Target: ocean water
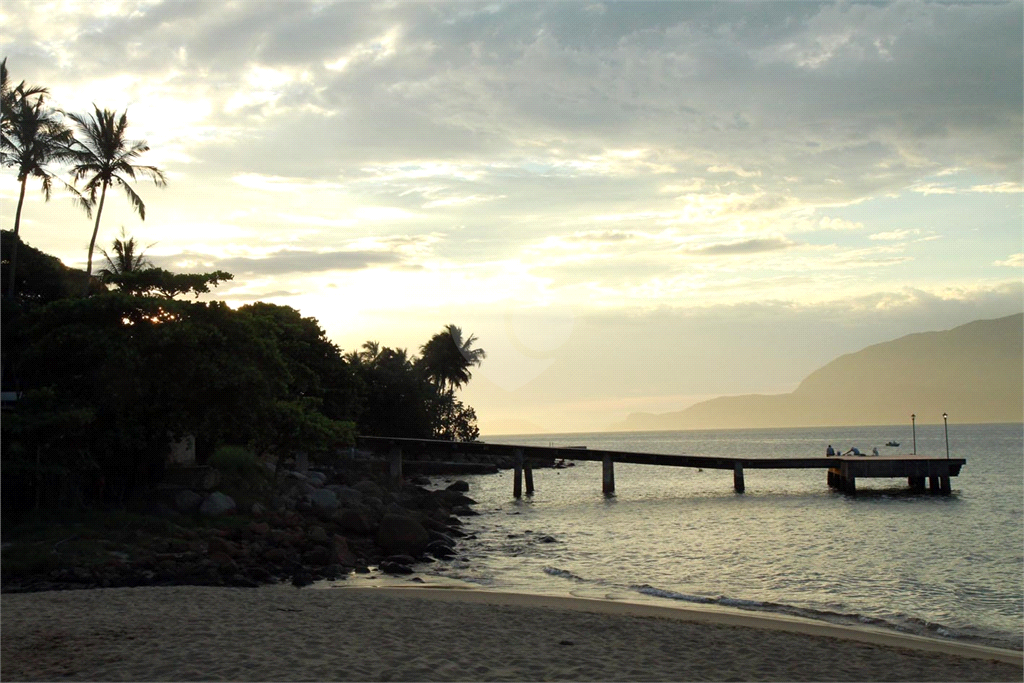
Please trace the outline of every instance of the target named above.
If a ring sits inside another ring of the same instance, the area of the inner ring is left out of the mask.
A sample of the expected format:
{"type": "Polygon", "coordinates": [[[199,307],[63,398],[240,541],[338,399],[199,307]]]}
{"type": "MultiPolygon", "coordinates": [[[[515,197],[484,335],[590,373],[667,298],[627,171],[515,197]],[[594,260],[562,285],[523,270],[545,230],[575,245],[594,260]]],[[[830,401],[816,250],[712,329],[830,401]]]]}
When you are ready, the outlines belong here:
{"type": "MultiPolygon", "coordinates": [[[[460,559],[428,565],[423,574],[493,589],[677,604],[698,603],[717,608],[781,613],[840,623],[858,624],[1020,650],[1024,644],[1024,427],[1015,425],[950,425],[950,455],[968,460],[947,497],[908,492],[905,479],[858,479],[858,495],[851,497],[827,488],[825,470],[746,470],[746,493],[734,493],[730,471],[615,464],[616,495],[602,495],[600,462],[580,462],[571,468],[534,470],[535,494],[517,501],[512,496],[512,473],[466,476],[479,516],[464,517],[464,530],[473,536],[460,542],[460,559]]],[[[823,456],[826,445],[892,454],[913,452],[911,426],[879,427],[620,433],[485,437],[488,442],[698,455],[823,456]],[[889,440],[900,441],[899,449],[883,446],[889,440]]],[[[917,426],[917,453],[945,457],[946,443],[942,425],[917,426]]]]}

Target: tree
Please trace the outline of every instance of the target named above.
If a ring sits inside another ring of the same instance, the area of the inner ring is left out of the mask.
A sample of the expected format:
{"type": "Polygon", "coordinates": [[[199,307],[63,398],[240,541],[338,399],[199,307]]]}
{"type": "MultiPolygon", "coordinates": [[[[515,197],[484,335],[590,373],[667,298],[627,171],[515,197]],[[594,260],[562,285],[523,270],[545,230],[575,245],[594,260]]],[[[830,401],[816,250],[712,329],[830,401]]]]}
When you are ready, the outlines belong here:
{"type": "Polygon", "coordinates": [[[105,250],[101,248],[100,250],[108,266],[99,272],[104,275],[116,275],[143,270],[151,268],[152,264],[133,237],[129,237],[122,226],[121,237],[114,240],[112,248],[113,252],[113,257],[105,250]]]}
{"type": "Polygon", "coordinates": [[[421,357],[418,362],[426,376],[432,381],[441,393],[452,393],[470,380],[472,375],[469,368],[480,365],[487,353],[482,349],[474,349],[473,345],[477,342],[476,336],[471,334],[463,340],[461,328],[453,324],[449,324],[421,347],[421,357]]]}
{"type": "MultiPolygon", "coordinates": [[[[24,81],[12,90],[7,82],[6,59],[2,64],[2,77],[3,133],[2,137],[3,165],[16,167],[20,190],[14,221],[14,236],[20,236],[20,224],[28,178],[33,177],[40,180],[44,197],[48,201],[51,195],[53,177],[48,168],[49,164],[73,159],[72,144],[74,140],[72,131],[63,123],[61,113],[45,105],[45,89],[25,86],[24,81]]],[[[11,245],[8,296],[13,297],[15,292],[18,242],[16,238],[11,245]]],[[[91,208],[85,203],[86,212],[91,208]]]]}
{"type": "Polygon", "coordinates": [[[128,179],[135,180],[137,175],[147,176],[159,187],[166,187],[166,179],[162,171],[153,166],[134,165],[134,161],[150,148],[144,141],[131,141],[125,137],[128,124],[127,110],[118,117],[115,112],[94,106],[95,112],[86,115],[68,114],[79,127],[82,137],[76,141],[76,157],[71,173],[76,183],[80,180],[87,179],[83,189],[91,206],[96,204],[97,191],[99,196],[94,227],[89,247],[86,273],[91,277],[93,254],[100,224],[107,188],[111,185],[118,185],[123,189],[135,211],[145,221],[145,204],[131,186],[128,179]]]}

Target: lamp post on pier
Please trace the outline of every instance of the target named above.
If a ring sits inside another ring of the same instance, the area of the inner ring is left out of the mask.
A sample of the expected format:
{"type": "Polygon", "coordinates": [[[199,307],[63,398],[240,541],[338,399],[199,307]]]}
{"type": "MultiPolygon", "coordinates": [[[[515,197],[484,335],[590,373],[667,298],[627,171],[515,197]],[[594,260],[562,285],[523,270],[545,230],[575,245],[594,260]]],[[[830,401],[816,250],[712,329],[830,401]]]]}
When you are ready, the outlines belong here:
{"type": "Polygon", "coordinates": [[[944,412],[943,415],[944,422],[945,440],[946,444],[947,460],[949,459],[949,452],[948,429],[948,414],[944,412]]]}
{"type": "Polygon", "coordinates": [[[912,422],[913,446],[914,455],[916,455],[916,414],[911,414],[912,422]]]}

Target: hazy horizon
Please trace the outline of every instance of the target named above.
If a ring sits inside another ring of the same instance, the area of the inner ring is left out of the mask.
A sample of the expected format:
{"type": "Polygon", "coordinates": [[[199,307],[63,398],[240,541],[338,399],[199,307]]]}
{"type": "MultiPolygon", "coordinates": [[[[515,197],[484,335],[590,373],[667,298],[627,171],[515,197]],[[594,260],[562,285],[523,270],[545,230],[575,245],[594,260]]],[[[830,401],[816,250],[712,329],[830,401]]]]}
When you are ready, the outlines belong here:
{"type": "MultiPolygon", "coordinates": [[[[167,172],[168,188],[135,184],[147,207],[143,223],[119,193],[108,196],[97,246],[108,246],[124,225],[159,265],[177,271],[230,270],[236,277],[213,295],[235,306],[259,300],[288,305],[318,319],[332,340],[348,351],[370,339],[414,352],[448,322],[476,335],[488,356],[460,397],[476,409],[482,434],[598,431],[634,412],[668,413],[722,395],[788,393],[809,373],[844,354],[915,332],[943,330],[1024,311],[1021,151],[1024,146],[1024,7],[1019,3],[696,3],[187,3],[158,1],[48,4],[8,0],[0,12],[0,49],[14,81],[49,87],[51,104],[71,112],[128,108],[131,138],[147,140],[152,150],[140,159],[167,172]]],[[[84,266],[92,224],[60,191],[46,204],[30,179],[21,226],[23,240],[77,268],[84,266]]],[[[19,190],[13,170],[0,173],[0,212],[9,230],[19,190]]]]}

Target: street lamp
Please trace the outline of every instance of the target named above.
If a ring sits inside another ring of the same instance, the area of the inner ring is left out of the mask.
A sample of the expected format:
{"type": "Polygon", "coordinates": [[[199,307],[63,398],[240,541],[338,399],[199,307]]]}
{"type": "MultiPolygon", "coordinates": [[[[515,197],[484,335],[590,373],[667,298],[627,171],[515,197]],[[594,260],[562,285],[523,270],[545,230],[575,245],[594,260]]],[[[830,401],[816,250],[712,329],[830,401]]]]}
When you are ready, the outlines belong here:
{"type": "Polygon", "coordinates": [[[948,429],[948,414],[944,412],[943,414],[945,435],[946,446],[947,456],[947,461],[949,458],[949,452],[948,429]]]}
{"type": "Polygon", "coordinates": [[[911,414],[912,422],[913,446],[914,455],[916,455],[916,414],[911,414]]]}

